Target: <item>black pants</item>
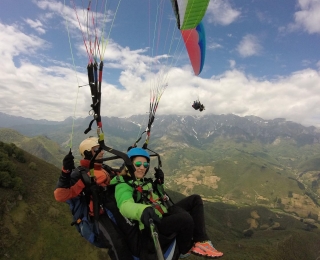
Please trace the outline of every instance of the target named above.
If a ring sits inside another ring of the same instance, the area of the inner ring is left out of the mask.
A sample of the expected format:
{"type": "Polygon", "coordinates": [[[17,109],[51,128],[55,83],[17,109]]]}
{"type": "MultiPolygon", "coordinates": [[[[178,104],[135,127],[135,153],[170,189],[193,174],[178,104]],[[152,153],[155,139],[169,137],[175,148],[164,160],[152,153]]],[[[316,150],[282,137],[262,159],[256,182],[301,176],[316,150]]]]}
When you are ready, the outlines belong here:
{"type": "MultiPolygon", "coordinates": [[[[205,230],[204,212],[203,201],[199,195],[191,195],[178,202],[169,208],[168,213],[164,214],[161,223],[157,227],[159,234],[159,238],[162,248],[166,248],[171,243],[173,238],[176,237],[177,243],[180,253],[184,254],[192,247],[192,243],[205,240],[209,240],[205,230]]],[[[150,232],[150,229],[145,229],[141,232],[136,224],[135,228],[129,225],[117,209],[113,213],[118,221],[116,228],[107,216],[103,217],[99,220],[100,230],[105,238],[107,238],[108,242],[109,254],[112,260],[123,260],[132,259],[132,255],[140,256],[140,259],[156,259],[156,254],[150,232]],[[121,233],[116,232],[118,228],[122,231],[121,233]],[[122,233],[122,236],[118,235],[122,233]]]]}
{"type": "Polygon", "coordinates": [[[100,216],[98,223],[99,227],[99,239],[101,243],[104,243],[106,248],[108,248],[108,253],[111,259],[114,260],[131,260],[133,259],[131,251],[126,238],[119,228],[111,221],[107,215],[102,215],[104,216],[100,216]]]}
{"type": "Polygon", "coordinates": [[[115,199],[111,196],[112,194],[104,199],[104,207],[107,214],[99,217],[99,226],[100,234],[101,238],[109,250],[108,252],[111,259],[114,260],[133,260],[133,255],[138,256],[140,251],[140,233],[139,226],[137,221],[130,221],[122,216],[117,206],[115,199]]]}
{"type": "MultiPolygon", "coordinates": [[[[158,225],[159,234],[167,237],[176,234],[177,244],[181,253],[183,254],[187,252],[192,246],[193,241],[196,242],[203,241],[208,239],[205,228],[204,211],[203,201],[199,195],[194,194],[183,199],[174,205],[169,208],[168,213],[164,214],[160,225],[158,225]]],[[[160,243],[163,244],[164,242],[160,237],[160,243]]]]}

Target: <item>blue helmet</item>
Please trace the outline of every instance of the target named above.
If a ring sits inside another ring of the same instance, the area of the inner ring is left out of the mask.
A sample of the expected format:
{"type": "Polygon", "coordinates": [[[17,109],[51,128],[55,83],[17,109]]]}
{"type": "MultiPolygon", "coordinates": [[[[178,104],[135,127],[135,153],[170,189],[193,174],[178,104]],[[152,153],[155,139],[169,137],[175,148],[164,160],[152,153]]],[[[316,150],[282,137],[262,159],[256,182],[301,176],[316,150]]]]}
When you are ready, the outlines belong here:
{"type": "Polygon", "coordinates": [[[127,152],[128,157],[131,159],[134,157],[139,156],[145,157],[149,163],[150,159],[150,156],[146,150],[142,148],[136,147],[131,149],[127,152]]]}

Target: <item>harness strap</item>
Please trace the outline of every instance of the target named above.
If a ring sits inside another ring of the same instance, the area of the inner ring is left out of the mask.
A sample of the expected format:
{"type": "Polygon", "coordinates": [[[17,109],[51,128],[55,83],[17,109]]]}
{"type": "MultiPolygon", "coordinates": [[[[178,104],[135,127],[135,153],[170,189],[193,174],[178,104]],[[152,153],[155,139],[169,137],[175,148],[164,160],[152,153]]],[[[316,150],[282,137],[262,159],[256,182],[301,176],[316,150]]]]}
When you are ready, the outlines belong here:
{"type": "Polygon", "coordinates": [[[150,196],[149,200],[152,202],[152,206],[156,209],[157,209],[163,216],[164,212],[161,207],[157,202],[157,200],[153,200],[152,194],[152,190],[148,191],[150,192],[150,196]]]}
{"type": "Polygon", "coordinates": [[[174,203],[172,200],[165,191],[162,185],[155,182],[153,184],[153,189],[156,191],[164,205],[168,208],[169,208],[170,206],[175,204],[174,203]],[[169,204],[171,203],[171,205],[169,204]]]}
{"type": "MultiPolygon", "coordinates": [[[[134,201],[137,203],[141,201],[142,199],[144,203],[150,205],[157,210],[163,215],[164,213],[163,209],[162,209],[160,204],[158,202],[159,200],[163,202],[164,206],[167,208],[170,206],[169,201],[173,204],[174,204],[171,199],[165,192],[161,193],[158,189],[158,187],[154,188],[153,182],[150,178],[146,180],[146,184],[151,183],[153,188],[157,193],[159,197],[157,200],[153,199],[152,192],[152,188],[148,191],[143,190],[142,186],[135,184],[134,182],[130,183],[124,177],[125,183],[126,183],[134,188],[135,191],[133,195],[134,201]],[[141,194],[141,198],[138,198],[137,193],[141,194]],[[150,194],[150,198],[148,198],[149,193],[150,194]]],[[[120,182],[120,178],[118,175],[117,177],[116,177],[120,182]]]]}
{"type": "Polygon", "coordinates": [[[134,189],[137,191],[141,194],[141,198],[146,204],[150,204],[153,208],[157,210],[158,210],[163,216],[164,212],[161,207],[161,206],[156,202],[160,200],[154,200],[152,194],[152,189],[151,189],[148,191],[144,191],[142,188],[142,186],[138,186],[134,189]],[[148,196],[144,194],[146,194],[146,193],[150,195],[149,199],[148,196]]]}

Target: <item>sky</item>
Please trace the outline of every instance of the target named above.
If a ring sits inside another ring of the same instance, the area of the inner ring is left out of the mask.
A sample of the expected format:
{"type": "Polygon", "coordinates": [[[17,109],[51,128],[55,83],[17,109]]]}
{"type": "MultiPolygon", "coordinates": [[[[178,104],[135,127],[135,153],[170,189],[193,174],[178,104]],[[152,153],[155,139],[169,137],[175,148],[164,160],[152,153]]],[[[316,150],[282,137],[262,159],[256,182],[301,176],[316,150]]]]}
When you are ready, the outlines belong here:
{"type": "Polygon", "coordinates": [[[240,116],[254,115],[266,119],[283,118],[308,126],[312,125],[320,127],[320,0],[211,0],[202,21],[206,36],[206,51],[204,67],[199,76],[194,73],[169,0],[92,0],[88,15],[88,0],[1,0],[0,17],[0,61],[2,69],[0,76],[0,112],[16,116],[54,121],[61,121],[69,117],[87,117],[90,113],[92,101],[88,84],[87,67],[90,57],[87,52],[96,35],[100,36],[96,59],[104,62],[101,107],[101,116],[127,117],[139,114],[148,116],[151,91],[158,87],[164,91],[155,114],[172,114],[198,116],[213,114],[234,114],[240,116]],[[203,112],[196,111],[190,106],[197,98],[206,106],[203,112]]]}

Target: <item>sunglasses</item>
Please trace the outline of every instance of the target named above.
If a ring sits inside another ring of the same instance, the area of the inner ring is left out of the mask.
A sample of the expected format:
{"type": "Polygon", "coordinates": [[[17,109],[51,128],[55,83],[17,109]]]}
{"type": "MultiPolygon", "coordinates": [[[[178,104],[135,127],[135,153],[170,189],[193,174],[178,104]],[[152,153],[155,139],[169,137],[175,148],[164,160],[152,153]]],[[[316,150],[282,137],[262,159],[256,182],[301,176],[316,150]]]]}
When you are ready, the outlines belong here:
{"type": "Polygon", "coordinates": [[[142,163],[141,161],[137,161],[135,162],[134,163],[135,167],[139,168],[139,167],[143,165],[145,167],[143,168],[148,168],[149,167],[149,163],[148,162],[144,162],[142,163]]]}

